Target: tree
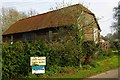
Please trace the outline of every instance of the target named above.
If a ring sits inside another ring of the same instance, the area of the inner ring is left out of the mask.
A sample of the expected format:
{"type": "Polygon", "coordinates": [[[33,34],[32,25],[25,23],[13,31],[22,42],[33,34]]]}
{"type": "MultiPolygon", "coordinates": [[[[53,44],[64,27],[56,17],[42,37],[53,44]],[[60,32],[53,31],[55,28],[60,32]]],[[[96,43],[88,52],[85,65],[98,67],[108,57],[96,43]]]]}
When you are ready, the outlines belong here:
{"type": "Polygon", "coordinates": [[[29,16],[29,17],[39,14],[34,10],[32,9],[28,11],[27,16],[29,16]]]}
{"type": "Polygon", "coordinates": [[[116,7],[114,7],[114,13],[113,17],[115,21],[113,23],[111,27],[115,30],[116,30],[116,32],[119,40],[120,38],[119,34],[120,36],[120,2],[118,2],[118,6],[116,7]]]}
{"type": "Polygon", "coordinates": [[[25,13],[17,11],[16,9],[12,8],[2,8],[0,18],[0,22],[2,26],[1,30],[2,28],[2,32],[3,32],[7,29],[14,23],[19,20],[27,17],[27,15],[25,13]]]}
{"type": "MultiPolygon", "coordinates": [[[[58,20],[60,19],[65,22],[66,21],[68,20],[70,24],[73,24],[71,25],[66,26],[68,27],[72,27],[72,30],[70,31],[74,32],[70,35],[74,40],[71,39],[71,41],[74,41],[71,43],[75,43],[75,47],[77,48],[76,51],[78,51],[76,57],[77,58],[79,62],[78,63],[80,66],[81,68],[81,65],[84,61],[84,64],[88,64],[90,61],[91,56],[95,53],[95,49],[94,42],[91,41],[93,40],[86,42],[88,41],[84,41],[84,39],[88,39],[88,37],[83,34],[87,34],[87,30],[88,28],[93,30],[93,26],[96,27],[96,24],[94,20],[93,16],[91,16],[87,14],[83,11],[83,8],[81,4],[81,6],[71,7],[64,8],[64,10],[60,9],[61,8],[72,5],[70,4],[71,3],[67,4],[63,2],[64,3],[59,4],[61,5],[58,4],[57,3],[55,8],[50,8],[53,10],[59,9],[60,10],[56,13],[57,15],[54,15],[55,18],[53,18],[57,20],[56,21],[56,22],[59,26],[60,22],[61,21],[57,21],[58,20]],[[86,50],[87,47],[87,52],[86,50]],[[59,16],[57,16],[58,14],[59,16]],[[71,19],[68,19],[69,18],[71,19]]],[[[64,34],[62,35],[66,35],[62,32],[61,31],[61,30],[59,31],[62,33],[64,34]]],[[[69,38],[68,40],[70,40],[69,38]]]]}

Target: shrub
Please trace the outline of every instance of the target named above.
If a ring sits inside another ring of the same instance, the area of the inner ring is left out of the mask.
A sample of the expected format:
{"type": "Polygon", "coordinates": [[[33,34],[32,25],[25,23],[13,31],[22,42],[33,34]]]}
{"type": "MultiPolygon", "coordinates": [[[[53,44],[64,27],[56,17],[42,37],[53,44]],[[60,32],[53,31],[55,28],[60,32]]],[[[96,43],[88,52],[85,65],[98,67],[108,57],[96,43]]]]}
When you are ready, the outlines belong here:
{"type": "Polygon", "coordinates": [[[29,75],[29,72],[31,72],[30,59],[31,56],[46,56],[47,61],[46,70],[48,71],[52,71],[51,68],[52,64],[53,65],[55,69],[56,68],[54,72],[54,69],[52,73],[56,73],[58,70],[58,72],[62,72],[62,70],[59,71],[60,68],[59,67],[55,67],[54,65],[63,67],[68,66],[79,66],[79,55],[80,55],[78,47],[75,46],[75,44],[68,40],[67,42],[57,42],[53,44],[54,43],[49,43],[40,41],[36,41],[33,43],[32,41],[31,43],[27,42],[17,42],[11,45],[4,45],[4,43],[2,48],[3,52],[3,62],[2,60],[3,66],[3,78],[8,78],[23,77],[29,75]]]}
{"type": "Polygon", "coordinates": [[[81,64],[87,64],[91,62],[90,59],[97,50],[96,51],[96,47],[94,43],[95,42],[84,42],[81,36],[82,33],[81,32],[80,34],[78,29],[75,33],[76,34],[70,34],[72,35],[68,38],[70,39],[66,38],[62,41],[55,41],[51,42],[43,41],[39,40],[41,41],[25,42],[15,42],[14,44],[10,45],[4,45],[4,43],[2,48],[3,52],[3,78],[15,78],[28,76],[31,71],[30,61],[30,57],[39,56],[46,56],[47,65],[46,66],[46,74],[51,75],[56,73],[60,73],[64,72],[63,68],[61,67],[66,67],[81,66],[81,64]]]}
{"type": "Polygon", "coordinates": [[[19,43],[14,43],[16,44],[7,46],[3,45],[2,50],[3,50],[2,53],[2,62],[3,66],[2,64],[2,70],[3,78],[9,78],[18,77],[18,75],[25,75],[26,74],[26,70],[25,69],[26,67],[25,63],[26,65],[25,61],[26,62],[24,59],[24,54],[25,54],[23,49],[19,47],[19,43]],[[23,70],[24,70],[25,70],[24,72],[23,70]],[[25,67],[24,66],[25,64],[25,67]]]}
{"type": "Polygon", "coordinates": [[[39,41],[34,43],[23,42],[25,43],[19,42],[17,42],[11,45],[3,45],[2,50],[3,50],[2,53],[3,58],[1,59],[3,59],[2,62],[3,78],[15,78],[27,76],[28,74],[31,70],[30,61],[30,57],[33,56],[46,56],[48,51],[46,50],[48,50],[46,45],[44,44],[42,44],[44,43],[39,41]]]}

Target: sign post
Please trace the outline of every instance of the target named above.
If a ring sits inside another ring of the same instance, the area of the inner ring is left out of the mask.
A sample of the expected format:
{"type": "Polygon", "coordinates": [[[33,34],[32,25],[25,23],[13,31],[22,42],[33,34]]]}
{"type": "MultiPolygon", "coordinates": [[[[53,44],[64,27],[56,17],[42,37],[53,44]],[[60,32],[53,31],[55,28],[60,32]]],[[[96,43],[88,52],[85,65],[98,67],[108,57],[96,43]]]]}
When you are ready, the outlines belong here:
{"type": "Polygon", "coordinates": [[[46,61],[46,57],[30,57],[30,66],[32,66],[32,74],[36,74],[37,75],[43,73],[45,73],[45,69],[46,61]]]}

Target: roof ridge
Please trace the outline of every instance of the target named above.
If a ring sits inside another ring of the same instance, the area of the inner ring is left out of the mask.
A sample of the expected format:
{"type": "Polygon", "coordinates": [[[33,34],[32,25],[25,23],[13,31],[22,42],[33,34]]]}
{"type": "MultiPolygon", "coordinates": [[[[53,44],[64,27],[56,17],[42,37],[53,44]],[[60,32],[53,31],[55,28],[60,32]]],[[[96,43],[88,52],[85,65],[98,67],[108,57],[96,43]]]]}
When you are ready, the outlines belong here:
{"type": "Polygon", "coordinates": [[[89,11],[89,13],[90,13],[94,14],[92,12],[81,4],[73,4],[75,5],[70,5],[62,8],[50,11],[36,15],[32,16],[22,19],[18,20],[19,21],[20,21],[31,18],[43,15],[53,12],[54,12],[64,9],[72,7],[79,5],[80,5],[81,8],[81,6],[89,11]]]}

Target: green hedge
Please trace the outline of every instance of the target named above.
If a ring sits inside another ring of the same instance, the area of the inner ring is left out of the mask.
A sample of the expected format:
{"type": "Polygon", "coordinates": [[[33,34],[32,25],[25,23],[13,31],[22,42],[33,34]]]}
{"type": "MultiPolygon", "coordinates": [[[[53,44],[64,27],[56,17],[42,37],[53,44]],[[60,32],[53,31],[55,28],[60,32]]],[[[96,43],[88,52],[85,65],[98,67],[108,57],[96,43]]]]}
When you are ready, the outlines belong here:
{"type": "Polygon", "coordinates": [[[2,62],[2,72],[3,78],[16,78],[28,76],[31,71],[30,61],[30,57],[37,56],[46,56],[47,60],[46,71],[48,74],[51,70],[51,66],[58,66],[62,67],[69,66],[80,66],[80,64],[84,63],[85,59],[89,60],[88,59],[87,57],[89,53],[91,57],[95,51],[92,50],[96,47],[94,46],[93,48],[93,44],[89,44],[89,47],[88,44],[84,43],[84,45],[79,46],[74,40],[70,39],[71,40],[67,40],[60,42],[47,42],[43,41],[25,42],[15,42],[14,44],[10,45],[4,45],[3,43],[2,52],[2,57],[3,55],[2,62]],[[82,46],[84,47],[80,47],[82,46]],[[86,50],[87,48],[87,52],[86,50]],[[85,46],[86,45],[88,46],[85,46]]]}

